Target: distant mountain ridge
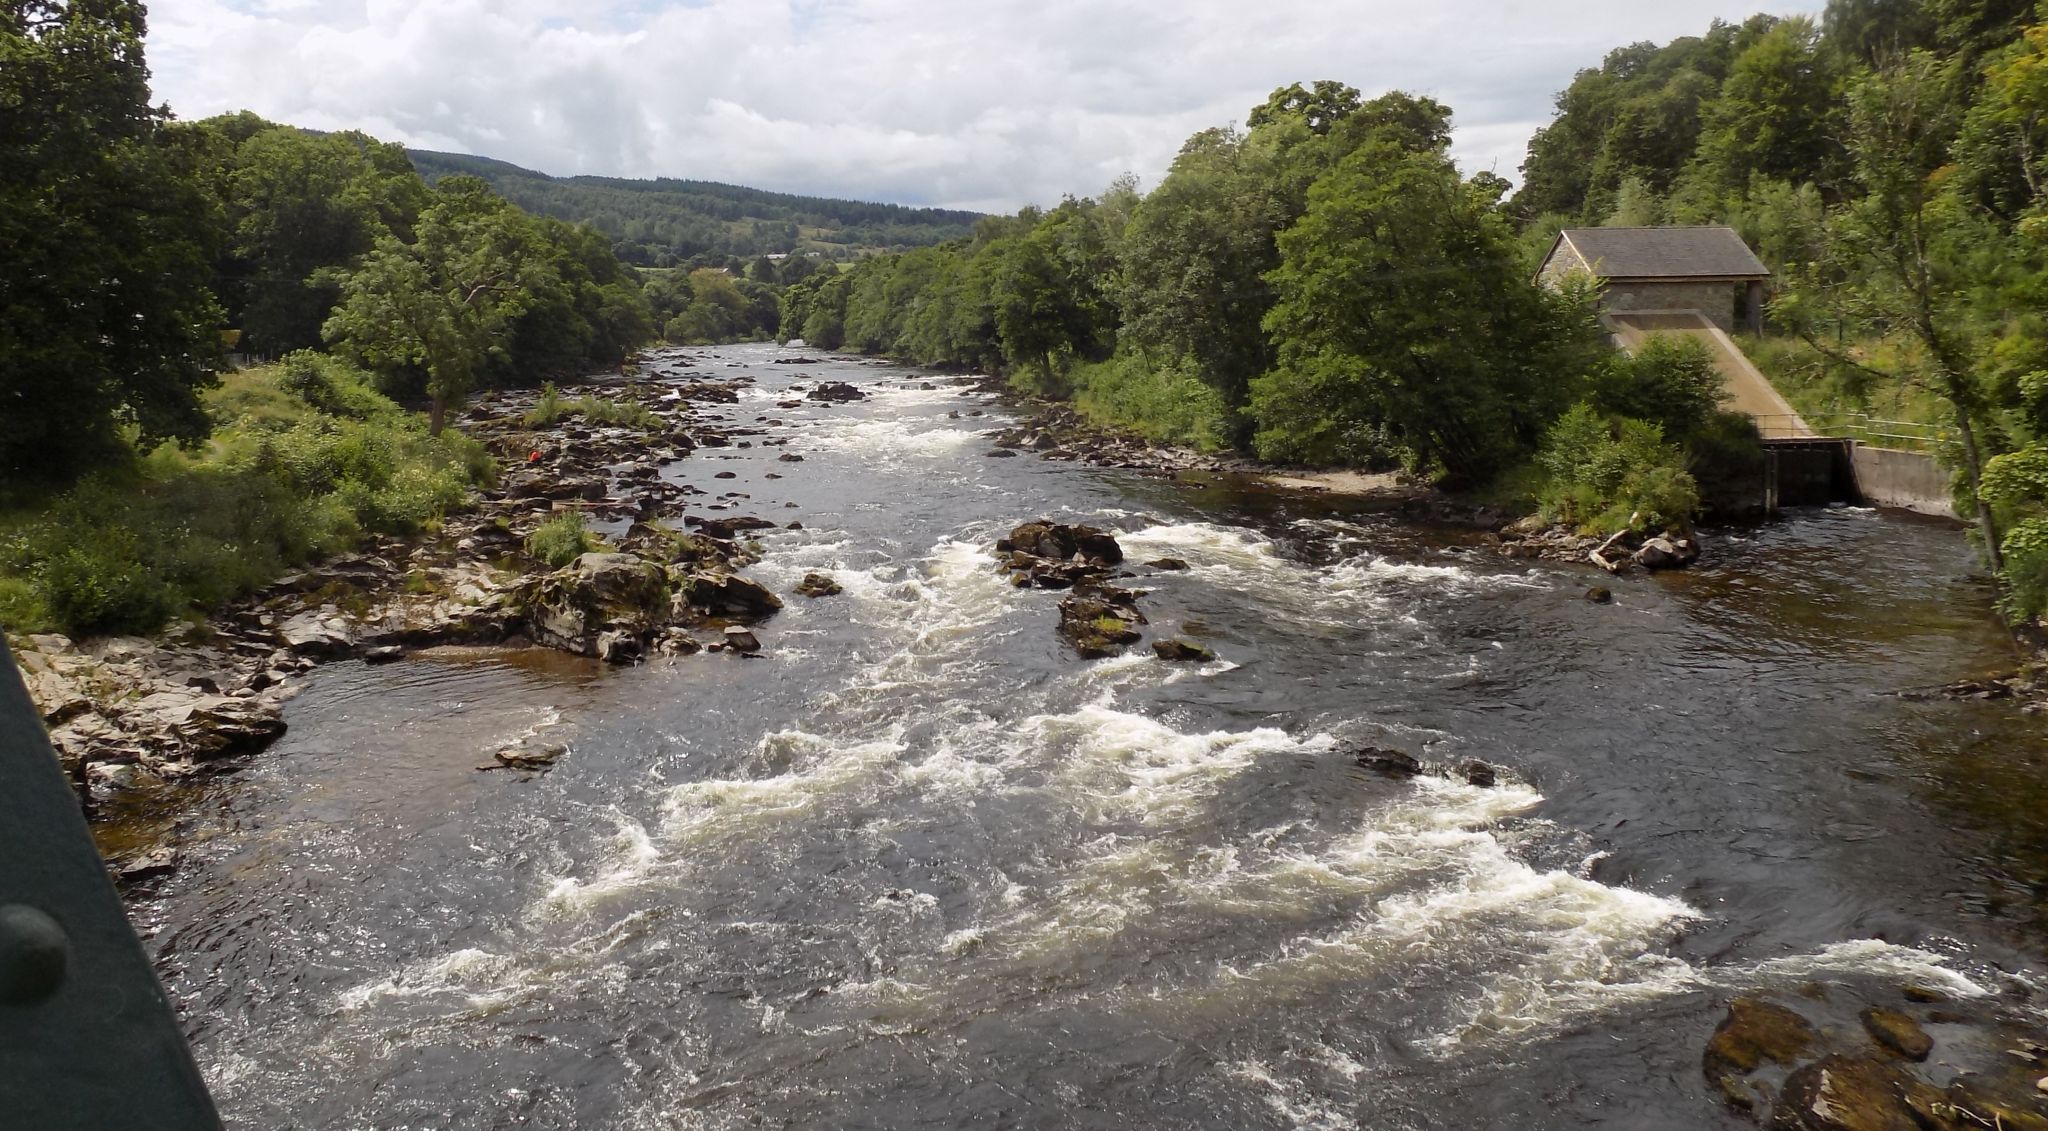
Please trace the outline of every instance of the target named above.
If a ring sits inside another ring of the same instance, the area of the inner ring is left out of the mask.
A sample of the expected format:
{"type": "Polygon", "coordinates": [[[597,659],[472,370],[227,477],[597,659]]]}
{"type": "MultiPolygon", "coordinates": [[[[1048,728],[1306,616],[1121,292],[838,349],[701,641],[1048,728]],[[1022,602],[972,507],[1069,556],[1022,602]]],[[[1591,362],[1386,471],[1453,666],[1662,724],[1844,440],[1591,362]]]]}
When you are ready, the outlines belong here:
{"type": "Polygon", "coordinates": [[[980,213],[787,194],[713,182],[663,178],[644,180],[594,176],[555,177],[491,158],[413,149],[407,151],[417,171],[430,183],[452,174],[470,174],[486,180],[501,194],[529,212],[593,225],[611,237],[621,259],[643,266],[669,266],[694,260],[810,252],[834,260],[937,244],[969,235],[980,213]]]}

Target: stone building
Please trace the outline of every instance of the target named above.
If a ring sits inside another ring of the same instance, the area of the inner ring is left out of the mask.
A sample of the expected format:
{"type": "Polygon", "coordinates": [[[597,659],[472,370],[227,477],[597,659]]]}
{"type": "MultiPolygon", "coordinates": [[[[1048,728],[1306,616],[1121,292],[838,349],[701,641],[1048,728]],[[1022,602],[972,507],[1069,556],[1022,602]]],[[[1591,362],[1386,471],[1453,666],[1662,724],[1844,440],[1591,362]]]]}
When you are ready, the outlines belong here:
{"type": "Polygon", "coordinates": [[[1748,329],[1760,331],[1765,285],[1771,274],[1734,230],[1726,227],[1571,228],[1560,232],[1537,277],[1546,285],[1554,287],[1574,273],[1588,274],[1601,285],[1601,310],[1613,314],[1696,310],[1726,332],[1737,326],[1738,295],[1748,329]]]}

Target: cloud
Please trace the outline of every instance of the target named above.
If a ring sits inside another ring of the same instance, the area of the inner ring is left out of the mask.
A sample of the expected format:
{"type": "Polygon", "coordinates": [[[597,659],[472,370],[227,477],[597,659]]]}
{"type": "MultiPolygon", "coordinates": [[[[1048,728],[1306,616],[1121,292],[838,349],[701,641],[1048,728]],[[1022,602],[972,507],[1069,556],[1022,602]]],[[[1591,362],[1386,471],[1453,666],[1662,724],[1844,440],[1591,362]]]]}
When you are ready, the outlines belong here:
{"type": "MultiPolygon", "coordinates": [[[[411,145],[484,154],[556,174],[692,177],[795,192],[997,210],[1095,192],[1127,170],[1154,184],[1190,132],[1241,119],[1276,86],[1335,77],[1371,94],[1398,88],[1438,97],[1458,111],[1457,153],[1466,167],[1514,175],[1530,133],[1549,118],[1554,92],[1616,45],[1702,32],[1713,18],[1743,19],[1746,7],[1721,0],[1435,0],[1180,0],[686,0],[433,0],[155,0],[148,46],[157,96],[185,118],[249,108],[267,118],[313,128],[355,128],[411,145]]],[[[1824,0],[1779,0],[1778,11],[1817,13],[1824,0]]]]}

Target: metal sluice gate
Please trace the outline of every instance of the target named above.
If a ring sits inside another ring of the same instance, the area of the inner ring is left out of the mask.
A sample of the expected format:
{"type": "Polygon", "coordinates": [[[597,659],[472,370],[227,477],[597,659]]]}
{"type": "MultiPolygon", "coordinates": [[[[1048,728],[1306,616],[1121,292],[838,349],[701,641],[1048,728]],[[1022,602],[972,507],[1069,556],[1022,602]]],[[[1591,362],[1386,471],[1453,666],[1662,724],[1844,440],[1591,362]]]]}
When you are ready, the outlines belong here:
{"type": "Polygon", "coordinates": [[[222,1126],[163,990],[115,891],[6,643],[0,637],[0,1131],[201,1131],[222,1126]]]}

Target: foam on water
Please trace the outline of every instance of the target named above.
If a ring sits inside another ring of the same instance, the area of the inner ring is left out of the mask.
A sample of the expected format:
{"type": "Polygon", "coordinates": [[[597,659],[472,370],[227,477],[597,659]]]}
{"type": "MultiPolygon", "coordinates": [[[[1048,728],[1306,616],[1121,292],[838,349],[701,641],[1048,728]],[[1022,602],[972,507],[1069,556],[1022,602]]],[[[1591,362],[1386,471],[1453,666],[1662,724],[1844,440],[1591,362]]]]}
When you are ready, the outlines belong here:
{"type": "Polygon", "coordinates": [[[936,461],[956,462],[966,446],[981,440],[974,432],[940,425],[928,426],[913,420],[881,418],[850,418],[828,422],[825,426],[807,433],[807,448],[825,452],[856,454],[868,459],[936,461]]]}
{"type": "MultiPolygon", "coordinates": [[[[541,995],[573,993],[618,971],[617,951],[640,936],[649,891],[669,913],[687,916],[688,877],[803,830],[910,795],[923,813],[972,820],[976,804],[1007,794],[1030,795],[1062,820],[967,910],[923,892],[861,900],[834,929],[908,939],[924,953],[869,953],[871,977],[835,984],[829,1016],[758,1003],[764,1032],[851,1025],[881,1036],[924,1033],[995,980],[1038,989],[1111,949],[1170,951],[1194,939],[1214,948],[1166,971],[1134,974],[1134,1010],[1155,1015],[1164,1030],[1266,1008],[1314,1005],[1381,986],[1430,997],[1433,1012],[1415,1047],[1445,1060],[1511,1044],[1609,1012],[1708,986],[1735,989],[1857,974],[1907,978],[1965,997],[1987,992],[1930,953],[1868,941],[1746,966],[1693,967],[1663,951],[1700,914],[1682,901],[1528,863],[1515,834],[1544,798],[1521,783],[1486,789],[1430,777],[1365,786],[1353,807],[1299,812],[1250,833],[1218,831],[1217,806],[1271,759],[1328,759],[1335,741],[1264,726],[1209,730],[1132,709],[1135,694],[1175,680],[1221,676],[1235,666],[1167,667],[1143,653],[1070,667],[1042,685],[1016,689],[998,711],[972,699],[1014,613],[1039,612],[1029,631],[1050,631],[1051,599],[1012,588],[985,549],[994,535],[975,529],[939,542],[909,567],[827,531],[791,532],[756,573],[780,589],[808,571],[831,571],[846,591],[830,608],[863,629],[866,663],[816,704],[817,722],[765,735],[722,776],[663,785],[653,818],[607,812],[615,828],[580,874],[551,875],[526,916],[498,943],[407,964],[338,996],[342,1015],[372,1017],[384,1008],[472,1016],[541,995]]],[[[1132,560],[1171,556],[1189,561],[1192,581],[1273,603],[1275,614],[1357,629],[1414,619],[1420,601],[1543,583],[1523,575],[1361,556],[1325,568],[1287,558],[1271,540],[1242,528],[1183,522],[1118,535],[1132,560]]],[[[1228,1061],[1219,1073],[1295,1127],[1351,1128],[1352,1119],[1324,1098],[1317,1081],[1357,1082],[1367,1067],[1327,1045],[1299,1081],[1260,1058],[1228,1061]]],[[[819,446],[915,458],[955,454],[971,433],[852,419],[823,430],[819,446]]],[[[623,1120],[625,1126],[688,1126],[651,1105],[623,1120]]],[[[901,827],[885,818],[862,826],[884,839],[901,827]]]]}

